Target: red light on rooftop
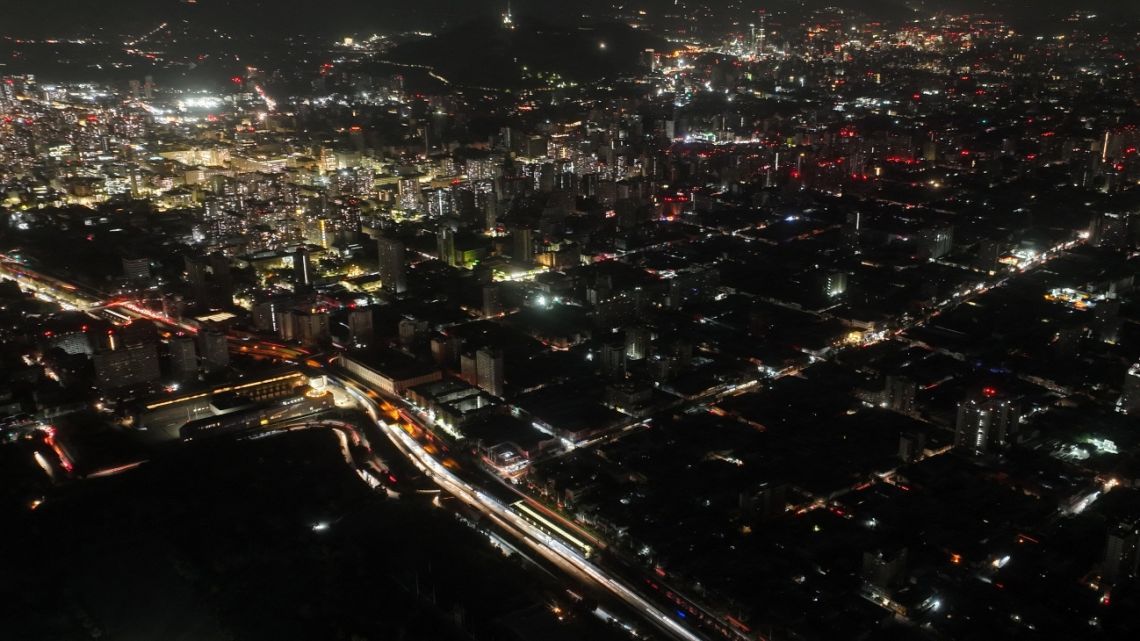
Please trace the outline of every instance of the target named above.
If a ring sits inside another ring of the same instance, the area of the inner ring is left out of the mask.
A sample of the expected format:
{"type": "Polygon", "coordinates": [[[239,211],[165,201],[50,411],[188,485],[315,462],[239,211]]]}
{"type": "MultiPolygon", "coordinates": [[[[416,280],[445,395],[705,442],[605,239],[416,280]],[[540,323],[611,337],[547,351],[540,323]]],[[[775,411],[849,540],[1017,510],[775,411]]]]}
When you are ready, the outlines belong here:
{"type": "Polygon", "coordinates": [[[996,388],[987,386],[983,388],[982,392],[987,398],[991,398],[997,395],[998,392],[996,388]]]}

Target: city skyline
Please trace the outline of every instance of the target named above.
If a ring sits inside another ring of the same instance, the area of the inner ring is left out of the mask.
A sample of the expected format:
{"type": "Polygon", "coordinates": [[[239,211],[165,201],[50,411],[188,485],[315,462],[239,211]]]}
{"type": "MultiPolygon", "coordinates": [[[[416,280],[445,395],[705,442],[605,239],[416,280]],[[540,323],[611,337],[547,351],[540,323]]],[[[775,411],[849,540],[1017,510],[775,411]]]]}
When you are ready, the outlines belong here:
{"type": "Polygon", "coordinates": [[[546,3],[525,0],[392,2],[115,1],[81,6],[46,0],[0,25],[0,424],[1,630],[16,639],[384,639],[669,641],[1135,639],[1140,620],[1140,13],[1119,3],[884,0],[878,3],[697,1],[546,3]]]}

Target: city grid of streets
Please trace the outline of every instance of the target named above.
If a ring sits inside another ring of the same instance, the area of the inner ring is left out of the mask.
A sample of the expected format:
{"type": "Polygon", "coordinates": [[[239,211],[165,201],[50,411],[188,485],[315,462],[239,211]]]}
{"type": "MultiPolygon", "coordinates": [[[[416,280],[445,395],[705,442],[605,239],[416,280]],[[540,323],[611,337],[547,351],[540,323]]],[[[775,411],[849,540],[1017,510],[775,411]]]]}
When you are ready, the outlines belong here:
{"type": "Polygon", "coordinates": [[[141,586],[220,634],[381,638],[392,634],[470,638],[863,639],[1129,639],[1140,633],[1140,269],[1140,14],[1111,3],[919,3],[913,6],[677,0],[574,5],[436,0],[391,17],[345,0],[330,0],[301,25],[283,11],[245,23],[248,7],[111,0],[106,16],[70,12],[0,24],[0,498],[14,549],[54,551],[13,559],[13,581],[0,581],[0,617],[25,638],[146,636],[147,616],[124,605],[141,586]],[[287,604],[276,622],[221,602],[249,581],[265,581],[252,600],[287,604]],[[113,558],[124,518],[141,545],[137,578],[113,558]],[[444,516],[458,544],[446,550],[408,533],[444,516]],[[352,585],[367,576],[393,597],[370,616],[352,585]],[[257,554],[206,541],[224,530],[261,542],[257,554]],[[422,523],[405,531],[368,530],[381,512],[422,523]],[[184,495],[179,468],[201,476],[203,495],[184,495]],[[245,480],[255,470],[282,470],[303,460],[297,475],[245,480]],[[317,469],[345,470],[317,485],[294,482],[317,469]],[[125,516],[119,497],[167,516],[125,516]],[[293,443],[339,448],[298,454],[293,443]],[[88,538],[74,545],[61,522],[88,538]],[[228,477],[224,497],[205,489],[228,477]],[[246,451],[251,466],[226,464],[246,451]]]}

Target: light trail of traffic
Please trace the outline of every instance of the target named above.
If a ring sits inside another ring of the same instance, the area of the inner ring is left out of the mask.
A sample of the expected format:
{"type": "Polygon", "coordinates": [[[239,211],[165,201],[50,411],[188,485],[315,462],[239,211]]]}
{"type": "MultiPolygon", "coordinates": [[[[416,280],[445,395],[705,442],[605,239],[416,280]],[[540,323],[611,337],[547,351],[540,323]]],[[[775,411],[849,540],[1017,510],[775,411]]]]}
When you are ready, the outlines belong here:
{"type": "Polygon", "coordinates": [[[643,597],[623,582],[610,576],[579,553],[525,519],[502,502],[465,482],[424,451],[421,445],[396,425],[389,423],[381,418],[381,411],[377,403],[359,391],[353,383],[339,377],[330,376],[357,400],[375,422],[397,447],[406,456],[426,475],[448,492],[492,518],[497,523],[509,524],[507,532],[516,532],[524,542],[560,567],[568,566],[576,570],[575,575],[588,577],[640,613],[659,628],[684,641],[704,641],[703,637],[695,633],[643,597]]]}
{"type": "Polygon", "coordinates": [[[552,531],[571,543],[587,557],[592,550],[592,546],[584,542],[552,522],[528,506],[525,501],[520,500],[510,505],[520,512],[526,517],[533,519],[539,526],[543,526],[552,531]]]}

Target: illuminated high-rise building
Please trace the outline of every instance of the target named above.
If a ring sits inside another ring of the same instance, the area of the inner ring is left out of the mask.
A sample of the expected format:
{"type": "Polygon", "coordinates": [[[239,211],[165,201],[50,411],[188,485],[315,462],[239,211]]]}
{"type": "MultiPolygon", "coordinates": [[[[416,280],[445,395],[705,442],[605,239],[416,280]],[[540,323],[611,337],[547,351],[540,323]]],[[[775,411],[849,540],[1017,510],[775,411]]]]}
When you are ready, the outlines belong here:
{"type": "Polygon", "coordinates": [[[1130,367],[1126,374],[1122,388],[1122,393],[1117,403],[1117,409],[1126,414],[1140,414],[1140,363],[1136,363],[1130,367]]]}
{"type": "Polygon", "coordinates": [[[425,199],[428,217],[437,218],[453,215],[456,211],[455,198],[450,188],[436,188],[423,191],[425,199]]]}
{"type": "Polygon", "coordinates": [[[478,387],[497,397],[502,397],[504,393],[504,363],[502,351],[489,348],[482,348],[476,354],[476,359],[478,387]]]}
{"type": "Polygon", "coordinates": [[[9,109],[14,105],[16,100],[15,89],[15,82],[12,78],[0,78],[0,110],[5,110],[9,109]]]}
{"type": "Polygon", "coordinates": [[[330,248],[335,238],[335,232],[333,223],[329,218],[323,217],[312,220],[307,223],[305,229],[305,237],[306,241],[312,244],[318,245],[326,249],[330,248]]]}
{"type": "Polygon", "coordinates": [[[122,257],[121,262],[123,267],[124,275],[127,279],[134,281],[140,281],[149,279],[151,275],[150,268],[150,259],[143,257],[122,257]]]}
{"type": "Polygon", "coordinates": [[[450,224],[446,223],[441,225],[437,234],[437,256],[439,260],[451,266],[455,266],[457,262],[456,256],[455,237],[455,231],[450,224]]]}
{"type": "Polygon", "coordinates": [[[953,227],[935,227],[922,230],[919,235],[918,246],[919,252],[922,257],[930,259],[938,259],[950,253],[953,248],[953,227]]]}
{"type": "Polygon", "coordinates": [[[912,415],[916,413],[916,404],[917,384],[910,377],[890,375],[886,377],[883,399],[886,408],[903,414],[912,415]]]}
{"type": "Polygon", "coordinates": [[[158,380],[160,376],[160,369],[156,343],[145,343],[120,347],[116,349],[97,352],[93,357],[97,386],[102,389],[114,389],[158,380]]]}
{"type": "Polygon", "coordinates": [[[759,17],[759,27],[755,34],[754,49],[755,55],[758,57],[763,56],[765,48],[767,34],[766,31],[766,9],[759,9],[758,13],[759,17]]]}
{"type": "Polygon", "coordinates": [[[625,355],[627,360],[634,361],[639,361],[647,358],[649,346],[649,330],[643,326],[633,326],[625,329],[624,337],[625,341],[625,355]]]}
{"type": "Polygon", "coordinates": [[[1089,243],[1094,246],[1121,249],[1128,247],[1131,243],[1130,231],[1131,225],[1130,217],[1127,213],[1109,212],[1101,212],[1094,215],[1090,223],[1089,232],[1089,243]]]}
{"type": "Polygon", "coordinates": [[[1135,520],[1118,522],[1110,528],[1106,539],[1105,556],[1102,565],[1102,576],[1113,584],[1140,574],[1140,521],[1135,520]]]}
{"type": "Polygon", "coordinates": [[[313,281],[313,276],[312,265],[308,250],[302,247],[296,249],[293,255],[293,281],[295,285],[304,286],[311,285],[313,281]]]}
{"type": "Polygon", "coordinates": [[[505,11],[502,14],[502,24],[505,29],[513,30],[515,26],[511,9],[510,0],[507,0],[505,11]]]}
{"type": "Polygon", "coordinates": [[[326,344],[330,337],[330,323],[328,313],[321,310],[299,309],[294,311],[293,320],[295,331],[295,339],[307,346],[318,346],[326,344]]]}
{"type": "Polygon", "coordinates": [[[1009,445],[1016,436],[1020,415],[1020,408],[1010,399],[1000,395],[992,388],[986,387],[978,394],[972,395],[959,404],[956,423],[955,447],[976,454],[982,454],[1002,449],[1009,445]]]}
{"type": "Polygon", "coordinates": [[[833,299],[841,297],[847,292],[848,278],[847,273],[839,271],[832,271],[823,276],[822,294],[828,299],[833,299]]]}
{"type": "Polygon", "coordinates": [[[423,208],[422,204],[423,202],[419,179],[412,176],[412,178],[404,178],[399,181],[398,186],[400,207],[406,211],[417,211],[423,208]]]}

